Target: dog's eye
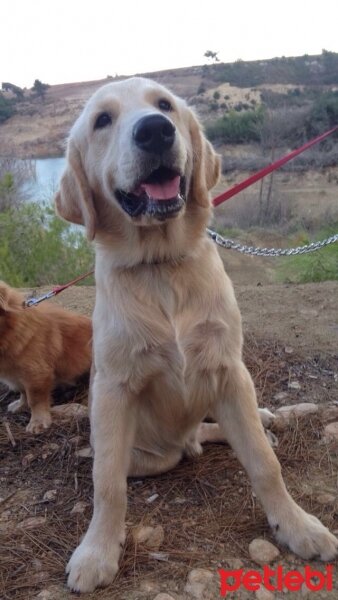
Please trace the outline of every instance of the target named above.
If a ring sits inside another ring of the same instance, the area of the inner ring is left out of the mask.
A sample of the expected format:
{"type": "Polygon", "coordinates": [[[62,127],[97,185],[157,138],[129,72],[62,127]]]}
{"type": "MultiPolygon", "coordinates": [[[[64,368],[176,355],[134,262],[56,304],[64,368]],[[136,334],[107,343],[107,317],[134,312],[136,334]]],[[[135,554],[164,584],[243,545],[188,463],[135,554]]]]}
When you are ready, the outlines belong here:
{"type": "Polygon", "coordinates": [[[110,115],[108,113],[104,112],[97,116],[94,126],[94,129],[101,129],[106,127],[112,124],[112,119],[110,115]]]}
{"type": "Polygon", "coordinates": [[[173,110],[172,104],[167,100],[165,99],[160,99],[158,103],[158,105],[161,110],[169,112],[173,110]]]}

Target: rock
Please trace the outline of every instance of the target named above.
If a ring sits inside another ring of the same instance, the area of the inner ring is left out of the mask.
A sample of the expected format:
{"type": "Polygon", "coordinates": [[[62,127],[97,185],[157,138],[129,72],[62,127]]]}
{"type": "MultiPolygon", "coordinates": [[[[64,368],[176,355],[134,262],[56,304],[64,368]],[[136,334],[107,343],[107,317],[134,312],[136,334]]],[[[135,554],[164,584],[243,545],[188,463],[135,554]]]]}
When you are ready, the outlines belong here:
{"type": "Polygon", "coordinates": [[[338,406],[336,405],[329,405],[322,408],[321,415],[324,422],[333,421],[338,419],[338,406]]]}
{"type": "Polygon", "coordinates": [[[147,498],[146,502],[149,504],[153,503],[159,496],[160,495],[156,493],[152,495],[148,498],[147,498]]]}
{"type": "Polygon", "coordinates": [[[75,503],[71,511],[70,510],[70,514],[82,514],[89,505],[87,502],[83,501],[77,501],[79,502],[75,503]]]}
{"type": "Polygon", "coordinates": [[[244,565],[243,561],[241,559],[237,558],[228,557],[224,559],[224,561],[229,569],[232,570],[236,570],[241,569],[244,565]]]}
{"type": "Polygon", "coordinates": [[[322,493],[317,495],[316,498],[317,502],[318,502],[323,505],[330,505],[335,504],[337,498],[336,497],[334,494],[326,493],[322,493]]]}
{"type": "Polygon", "coordinates": [[[293,405],[284,406],[277,409],[275,413],[277,417],[281,417],[287,421],[288,421],[293,417],[298,418],[317,413],[319,409],[318,405],[313,403],[309,403],[305,402],[306,403],[300,403],[293,405]]]}
{"type": "Polygon", "coordinates": [[[301,385],[300,385],[299,381],[290,381],[288,384],[288,388],[291,389],[295,390],[299,390],[301,389],[301,385]]]}
{"type": "Polygon", "coordinates": [[[159,582],[154,581],[152,580],[145,579],[141,581],[140,582],[139,587],[140,591],[141,591],[149,593],[155,593],[159,592],[160,586],[159,582]]]}
{"type": "Polygon", "coordinates": [[[274,393],[273,400],[278,401],[282,401],[288,398],[289,398],[289,394],[286,392],[285,392],[281,391],[283,392],[279,392],[275,394],[274,393]]]}
{"type": "Polygon", "coordinates": [[[154,599],[155,600],[174,600],[176,599],[172,596],[166,593],[158,593],[154,599]]]}
{"type": "Polygon", "coordinates": [[[259,565],[262,566],[269,564],[275,560],[280,554],[279,550],[272,544],[266,540],[262,539],[256,538],[249,545],[249,553],[252,560],[259,565]]]}
{"type": "Polygon", "coordinates": [[[17,524],[17,528],[25,529],[26,530],[30,530],[36,528],[36,527],[40,527],[45,524],[47,520],[46,517],[29,517],[17,524]]]}
{"type": "Polygon", "coordinates": [[[52,489],[54,490],[50,490],[46,491],[43,497],[43,502],[48,502],[52,501],[56,499],[57,491],[56,489],[52,489]]]}
{"type": "Polygon", "coordinates": [[[39,592],[37,596],[35,596],[35,600],[64,600],[69,599],[70,595],[68,591],[63,586],[57,585],[52,585],[47,588],[39,592]]]}
{"type": "Polygon", "coordinates": [[[302,308],[304,309],[300,309],[300,313],[305,316],[313,317],[317,317],[319,313],[318,312],[318,311],[314,309],[302,308]]]}
{"type": "Polygon", "coordinates": [[[286,346],[284,349],[284,350],[286,354],[290,354],[294,353],[294,348],[291,346],[286,346]]]}
{"type": "Polygon", "coordinates": [[[167,562],[169,559],[169,555],[168,553],[160,552],[149,552],[149,558],[153,558],[152,559],[164,562],[167,562]]]}
{"type": "Polygon", "coordinates": [[[93,451],[91,447],[89,446],[87,446],[76,451],[75,454],[76,456],[86,458],[92,458],[93,456],[93,451]]]}
{"type": "Polygon", "coordinates": [[[275,599],[275,595],[270,591],[263,587],[262,587],[254,593],[257,600],[273,600],[275,599]]]}
{"type": "Polygon", "coordinates": [[[187,583],[185,587],[185,591],[197,600],[206,600],[211,597],[208,593],[208,591],[212,585],[214,578],[214,573],[206,569],[201,568],[197,568],[192,570],[189,574],[187,583]]]}
{"type": "Polygon", "coordinates": [[[325,426],[324,431],[324,439],[326,443],[331,443],[333,442],[338,443],[338,421],[329,424],[325,426]]]}
{"type": "Polygon", "coordinates": [[[158,550],[163,542],[164,538],[164,533],[163,526],[159,525],[155,527],[149,526],[142,526],[142,525],[135,528],[132,533],[133,539],[135,544],[141,544],[152,550],[158,550]]]}
{"type": "Polygon", "coordinates": [[[53,417],[57,420],[67,420],[75,418],[81,419],[82,418],[88,417],[88,407],[78,403],[74,403],[58,405],[51,408],[51,412],[53,417]]]}

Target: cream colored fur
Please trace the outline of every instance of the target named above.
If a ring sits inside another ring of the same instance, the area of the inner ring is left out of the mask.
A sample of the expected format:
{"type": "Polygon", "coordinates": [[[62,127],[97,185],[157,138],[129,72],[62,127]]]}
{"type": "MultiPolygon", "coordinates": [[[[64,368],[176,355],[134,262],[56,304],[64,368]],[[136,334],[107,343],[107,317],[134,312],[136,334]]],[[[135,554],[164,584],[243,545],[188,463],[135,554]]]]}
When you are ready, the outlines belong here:
{"type": "Polygon", "coordinates": [[[231,282],[225,272],[215,246],[206,236],[205,229],[211,214],[209,191],[216,183],[219,173],[219,159],[205,139],[195,116],[184,102],[154,82],[139,77],[102,87],[90,100],[72,130],[68,146],[68,164],[56,201],[58,213],[68,220],[85,225],[89,238],[95,240],[97,297],[93,319],[95,372],[92,384],[91,432],[94,451],[94,512],[87,533],[68,564],[68,585],[74,590],[86,592],[112,581],[116,573],[125,531],[127,475],[153,475],[174,467],[185,453],[196,454],[201,451],[200,442],[227,438],[247,472],[278,540],[306,559],[318,555],[324,562],[333,559],[337,551],[337,540],[316,518],[303,511],[290,496],[282,479],[280,465],[266,438],[259,414],[253,383],[242,359],[242,332],[241,319],[231,282]],[[116,200],[116,187],[131,191],[143,173],[147,158],[133,144],[132,129],[141,116],[162,112],[158,101],[164,98],[171,102],[173,110],[166,115],[176,127],[176,135],[171,157],[173,164],[184,173],[187,189],[187,203],[176,218],[160,222],[144,216],[136,220],[126,214],[116,200]],[[94,129],[95,120],[102,111],[112,115],[112,123],[103,129],[94,129]],[[215,419],[216,425],[200,424],[208,413],[215,419]]]}

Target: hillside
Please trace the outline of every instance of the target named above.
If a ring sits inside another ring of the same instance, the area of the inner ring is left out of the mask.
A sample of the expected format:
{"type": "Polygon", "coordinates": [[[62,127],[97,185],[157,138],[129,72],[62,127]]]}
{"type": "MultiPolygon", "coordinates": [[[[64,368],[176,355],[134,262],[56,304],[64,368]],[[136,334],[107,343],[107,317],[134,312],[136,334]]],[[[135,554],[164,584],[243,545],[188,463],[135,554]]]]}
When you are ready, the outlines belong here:
{"type": "MultiPolygon", "coordinates": [[[[262,103],[270,109],[285,107],[292,108],[294,115],[300,108],[308,111],[320,95],[333,94],[333,102],[338,92],[338,54],[324,51],[322,55],[291,58],[279,58],[263,61],[221,63],[142,74],[168,86],[173,92],[183,97],[196,108],[204,123],[214,122],[230,112],[255,111],[262,103]]],[[[24,89],[20,98],[11,91],[5,89],[1,94],[0,99],[15,114],[0,124],[0,157],[30,158],[60,156],[64,151],[64,141],[71,126],[86,100],[96,89],[109,81],[124,77],[109,78],[102,80],[50,86],[43,97],[24,89]]],[[[334,109],[332,119],[337,118],[338,110],[334,109]]]]}

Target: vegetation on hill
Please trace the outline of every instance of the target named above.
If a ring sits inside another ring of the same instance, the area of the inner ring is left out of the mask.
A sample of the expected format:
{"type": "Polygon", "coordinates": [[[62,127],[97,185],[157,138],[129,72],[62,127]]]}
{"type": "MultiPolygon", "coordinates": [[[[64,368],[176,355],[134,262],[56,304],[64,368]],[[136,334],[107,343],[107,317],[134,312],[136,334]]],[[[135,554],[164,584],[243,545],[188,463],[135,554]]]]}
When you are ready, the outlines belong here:
{"type": "Polygon", "coordinates": [[[205,74],[219,82],[228,82],[232,85],[240,87],[252,87],[265,84],[276,84],[274,83],[314,86],[318,86],[338,84],[338,53],[323,50],[321,55],[306,55],[298,57],[283,57],[266,60],[252,61],[248,61],[238,60],[233,63],[220,63],[205,67],[205,74]]]}

